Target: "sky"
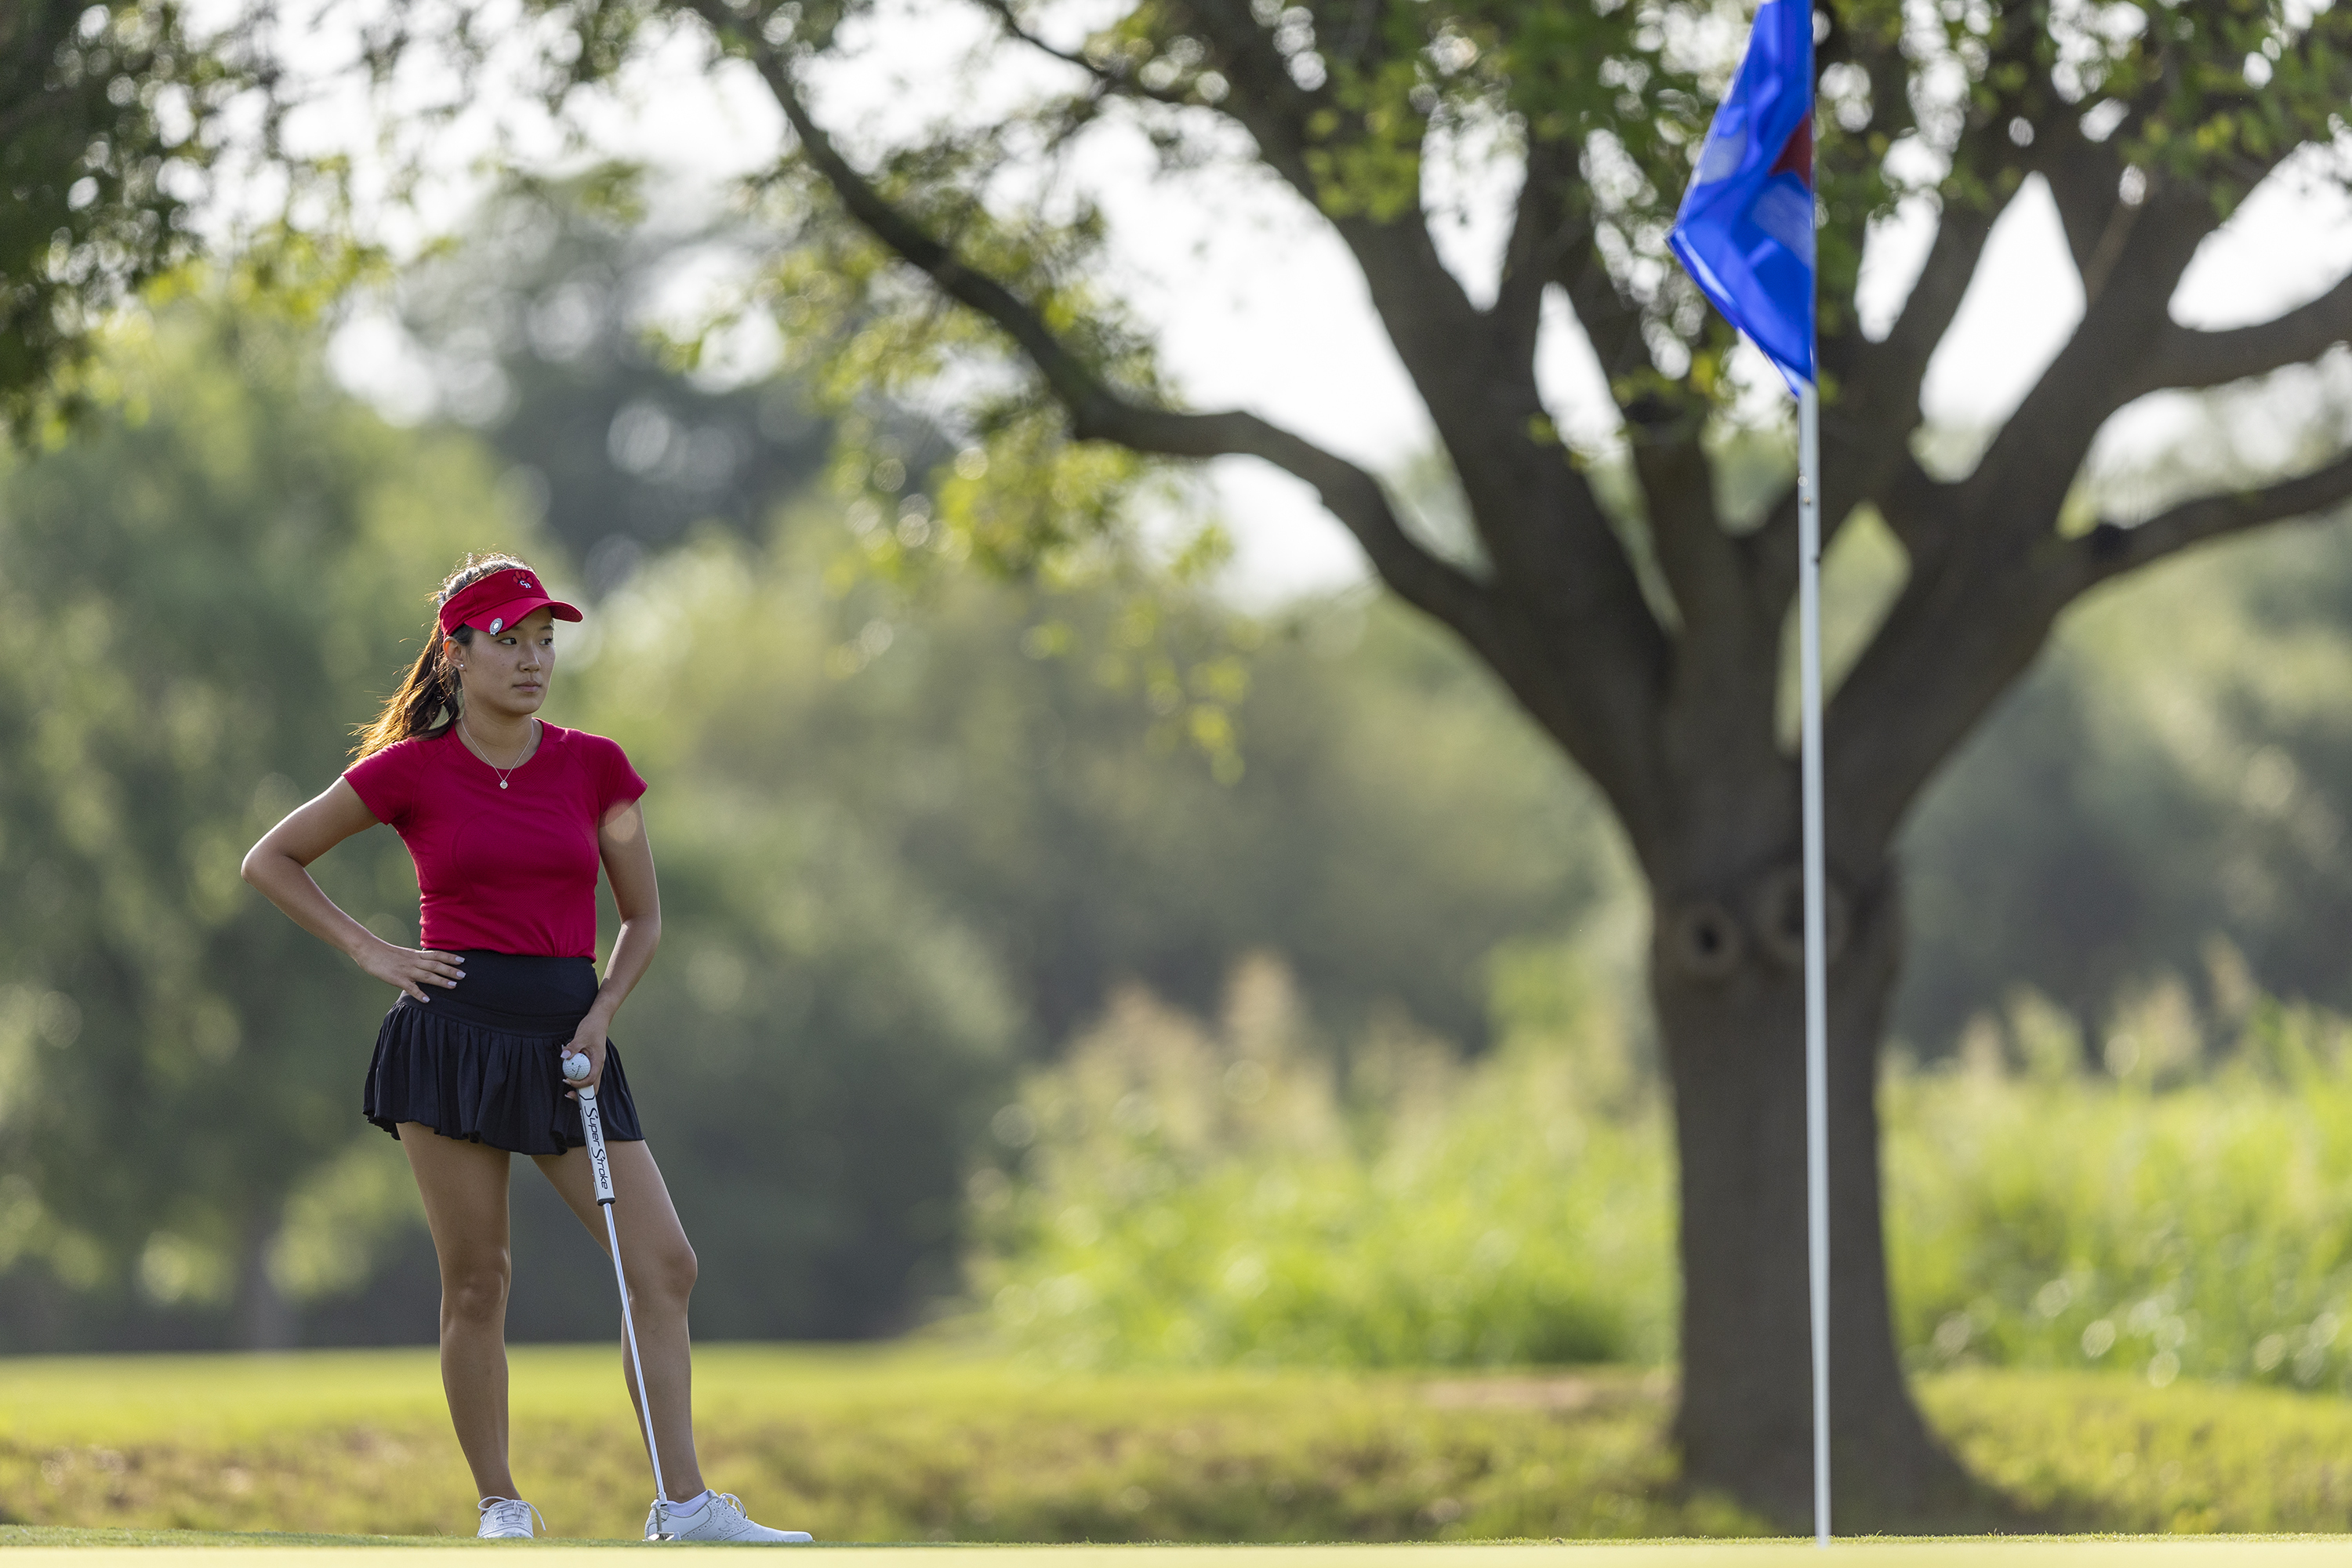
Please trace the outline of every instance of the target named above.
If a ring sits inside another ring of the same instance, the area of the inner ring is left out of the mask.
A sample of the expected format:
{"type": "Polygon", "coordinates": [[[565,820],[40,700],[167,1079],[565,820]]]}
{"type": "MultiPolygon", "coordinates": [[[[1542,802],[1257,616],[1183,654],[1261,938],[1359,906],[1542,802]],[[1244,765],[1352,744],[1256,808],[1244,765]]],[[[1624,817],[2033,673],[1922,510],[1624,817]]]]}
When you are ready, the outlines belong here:
{"type": "MultiPolygon", "coordinates": [[[[1158,323],[1165,366],[1196,407],[1247,407],[1380,472],[1394,472],[1433,443],[1428,416],[1381,330],[1356,270],[1332,232],[1271,179],[1150,182],[1140,144],[1108,148],[1081,169],[1113,220],[1115,265],[1147,319],[1158,323]]],[[[2003,216],[1924,391],[1931,422],[1990,429],[2012,410],[2079,321],[2083,297],[2047,192],[2034,182],[2003,216]]],[[[665,172],[656,188],[676,209],[715,197],[728,180],[771,162],[781,142],[782,114],[744,68],[706,71],[698,47],[680,39],[584,108],[583,122],[599,150],[643,160],[665,172]]],[[[2352,268],[2352,204],[2311,163],[2284,171],[2252,196],[2199,254],[2173,302],[2177,320],[2214,328],[2265,319],[2315,296],[2352,268]]],[[[1241,599],[1269,603],[1361,580],[1363,556],[1304,485],[1251,458],[1211,465],[1215,502],[1238,546],[1229,584],[1241,599]]],[[[927,100],[961,36],[947,21],[971,9],[904,0],[868,56],[821,84],[820,110],[844,125],[886,131],[927,100]]],[[[1490,295],[1512,195],[1507,170],[1485,183],[1432,177],[1431,195],[1464,216],[1438,228],[1444,258],[1475,298],[1490,295]]],[[[1604,389],[1588,351],[1555,300],[1539,354],[1539,381],[1558,423],[1572,437],[1600,440],[1611,426],[1604,389]]],[[[407,417],[425,406],[418,378],[383,318],[362,318],[339,342],[334,363],[348,383],[407,417]]],[[[1933,237],[1932,215],[1914,209],[1872,236],[1859,302],[1866,331],[1893,320],[1933,237]]],[[[2108,427],[2094,463],[2121,472],[2212,423],[2194,400],[2161,395],[2126,410],[2108,427]]],[[[402,220],[394,236],[406,244],[459,220],[478,183],[466,165],[490,146],[487,112],[473,113],[445,132],[436,158],[443,172],[418,222],[402,220]]],[[[566,152],[522,114],[521,146],[552,163],[566,152]]],[[[331,137],[362,119],[347,102],[321,113],[312,132],[331,137]]],[[[2240,436],[2257,444],[2279,421],[2252,419],[2240,436]]],[[[409,89],[420,98],[446,90],[446,82],[425,78],[409,89]]],[[[2334,364],[2333,385],[2352,387],[2352,365],[2334,364]]],[[[1026,84],[1003,78],[989,86],[1012,94],[1026,84]]],[[[692,279],[673,304],[692,307],[692,279]]]]}

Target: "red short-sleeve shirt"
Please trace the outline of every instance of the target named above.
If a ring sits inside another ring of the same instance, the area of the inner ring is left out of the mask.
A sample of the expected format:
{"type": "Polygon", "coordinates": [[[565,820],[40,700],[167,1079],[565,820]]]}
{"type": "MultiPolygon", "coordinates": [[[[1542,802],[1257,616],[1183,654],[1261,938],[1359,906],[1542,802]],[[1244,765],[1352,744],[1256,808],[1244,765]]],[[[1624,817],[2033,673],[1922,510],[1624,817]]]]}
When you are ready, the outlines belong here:
{"type": "Polygon", "coordinates": [[[619,745],[607,738],[543,723],[538,750],[499,787],[499,773],[471,752],[455,731],[401,741],[357,763],[343,774],[373,815],[397,830],[415,863],[421,895],[421,943],[430,951],[489,950],[516,955],[595,956],[599,826],[612,805],[636,800],[646,788],[619,745]]]}

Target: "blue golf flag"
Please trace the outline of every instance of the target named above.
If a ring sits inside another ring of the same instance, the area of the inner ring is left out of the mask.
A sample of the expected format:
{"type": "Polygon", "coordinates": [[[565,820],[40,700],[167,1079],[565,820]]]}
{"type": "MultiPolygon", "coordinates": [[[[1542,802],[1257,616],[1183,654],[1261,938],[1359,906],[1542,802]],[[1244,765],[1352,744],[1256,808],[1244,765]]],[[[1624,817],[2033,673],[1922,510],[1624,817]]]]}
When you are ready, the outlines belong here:
{"type": "Polygon", "coordinates": [[[1709,300],[1780,368],[1793,387],[1815,380],[1815,205],[1813,188],[1813,23],[1810,0],[1762,0],[1735,81],[1716,113],[1668,241],[1673,250],[1709,300]]]}

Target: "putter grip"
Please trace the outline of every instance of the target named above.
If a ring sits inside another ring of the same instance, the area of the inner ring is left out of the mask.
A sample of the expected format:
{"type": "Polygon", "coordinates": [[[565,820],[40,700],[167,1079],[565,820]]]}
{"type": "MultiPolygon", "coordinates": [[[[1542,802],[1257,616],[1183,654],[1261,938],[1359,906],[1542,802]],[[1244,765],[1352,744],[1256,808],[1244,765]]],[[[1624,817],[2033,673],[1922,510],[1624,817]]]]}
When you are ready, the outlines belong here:
{"type": "Polygon", "coordinates": [[[597,1203],[609,1206],[615,1199],[601,1120],[601,1112],[593,1088],[582,1087],[576,1090],[597,1203]]]}

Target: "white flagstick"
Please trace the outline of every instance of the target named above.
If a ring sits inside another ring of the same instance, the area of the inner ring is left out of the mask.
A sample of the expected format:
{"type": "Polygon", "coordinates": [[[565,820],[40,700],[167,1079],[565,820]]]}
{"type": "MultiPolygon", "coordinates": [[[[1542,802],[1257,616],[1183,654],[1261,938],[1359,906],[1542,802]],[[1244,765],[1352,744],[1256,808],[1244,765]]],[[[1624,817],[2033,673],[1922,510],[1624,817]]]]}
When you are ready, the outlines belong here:
{"type": "Polygon", "coordinates": [[[1801,757],[1808,1218],[1813,1407],[1816,1544],[1826,1548],[1830,1541],[1829,1280],[1829,1228],[1827,1158],[1825,894],[1819,584],[1820,558],[1818,387],[1807,381],[1800,392],[1800,575],[1801,757]]]}
{"type": "Polygon", "coordinates": [[[598,1205],[603,1210],[621,1300],[624,1321],[656,1486],[655,1531],[649,1539],[668,1540],[668,1501],[660,1469],[657,1448],[630,1305],[630,1299],[614,1219],[614,1194],[594,1089],[583,1085],[576,1089],[598,1205]]]}

